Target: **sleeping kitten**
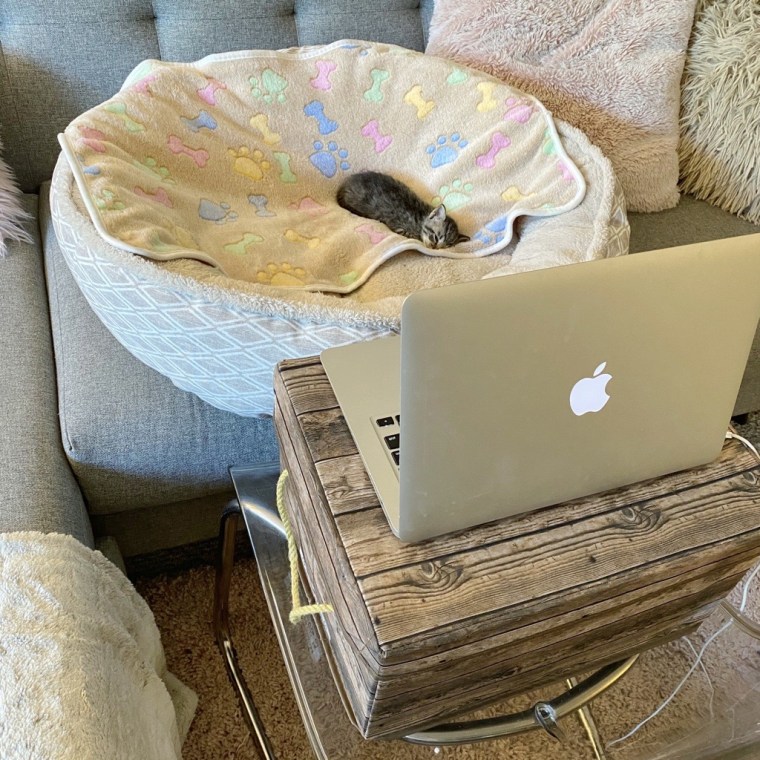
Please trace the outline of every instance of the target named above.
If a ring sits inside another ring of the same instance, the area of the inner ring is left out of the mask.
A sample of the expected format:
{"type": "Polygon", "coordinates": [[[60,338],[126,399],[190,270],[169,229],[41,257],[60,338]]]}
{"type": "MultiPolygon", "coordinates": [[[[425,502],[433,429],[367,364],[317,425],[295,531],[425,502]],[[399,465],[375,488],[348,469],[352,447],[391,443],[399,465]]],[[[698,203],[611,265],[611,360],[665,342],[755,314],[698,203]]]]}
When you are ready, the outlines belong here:
{"type": "Polygon", "coordinates": [[[429,248],[445,248],[470,239],[460,234],[456,223],[446,215],[445,207],[441,205],[434,208],[426,203],[403,183],[386,174],[370,171],[365,171],[350,176],[342,183],[337,192],[337,200],[340,206],[357,215],[380,221],[398,234],[419,240],[429,248]]]}

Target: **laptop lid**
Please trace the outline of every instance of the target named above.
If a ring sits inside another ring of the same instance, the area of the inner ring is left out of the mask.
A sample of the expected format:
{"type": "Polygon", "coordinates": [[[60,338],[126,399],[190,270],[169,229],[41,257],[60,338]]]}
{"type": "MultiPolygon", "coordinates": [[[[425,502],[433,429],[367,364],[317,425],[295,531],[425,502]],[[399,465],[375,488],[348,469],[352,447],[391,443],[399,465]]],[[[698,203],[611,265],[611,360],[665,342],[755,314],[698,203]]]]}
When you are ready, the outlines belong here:
{"type": "Polygon", "coordinates": [[[402,314],[401,367],[401,452],[398,535],[404,541],[414,541],[705,463],[719,455],[760,315],[760,235],[750,235],[415,292],[405,302],[402,314]]]}

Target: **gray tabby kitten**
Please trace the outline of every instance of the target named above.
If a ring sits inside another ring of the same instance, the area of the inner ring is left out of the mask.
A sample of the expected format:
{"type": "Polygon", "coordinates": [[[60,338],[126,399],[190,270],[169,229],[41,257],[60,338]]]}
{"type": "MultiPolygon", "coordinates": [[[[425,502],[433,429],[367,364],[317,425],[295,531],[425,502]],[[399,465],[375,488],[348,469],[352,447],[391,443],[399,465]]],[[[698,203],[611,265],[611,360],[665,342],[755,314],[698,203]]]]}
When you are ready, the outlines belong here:
{"type": "Polygon", "coordinates": [[[470,239],[466,236],[461,235],[454,220],[446,216],[446,210],[442,204],[434,208],[426,203],[403,183],[386,174],[370,171],[365,171],[350,176],[342,183],[337,192],[337,200],[340,206],[357,215],[380,221],[398,234],[419,240],[429,248],[445,248],[470,239]]]}

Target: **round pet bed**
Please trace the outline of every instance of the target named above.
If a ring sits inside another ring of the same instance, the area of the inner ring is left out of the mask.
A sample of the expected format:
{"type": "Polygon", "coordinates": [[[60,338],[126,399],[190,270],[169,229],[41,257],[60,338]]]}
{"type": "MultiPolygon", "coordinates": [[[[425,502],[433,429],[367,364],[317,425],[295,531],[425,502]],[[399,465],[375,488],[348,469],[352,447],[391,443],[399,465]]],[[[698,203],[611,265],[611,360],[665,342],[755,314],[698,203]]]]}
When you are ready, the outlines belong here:
{"type": "MultiPolygon", "coordinates": [[[[266,276],[240,277],[240,272],[227,272],[221,261],[212,262],[163,233],[160,252],[110,238],[85,186],[84,198],[68,160],[59,159],[50,193],[54,226],[67,263],[87,299],[104,324],[131,353],[172,380],[181,389],[191,391],[217,407],[248,416],[271,413],[273,365],[281,359],[314,354],[332,345],[379,336],[398,329],[402,300],[414,290],[625,253],[629,234],[623,199],[609,163],[578,129],[557,121],[555,136],[586,193],[563,208],[542,197],[542,207],[520,208],[507,191],[497,194],[509,206],[491,213],[491,222],[465,230],[473,236],[473,244],[460,250],[431,252],[410,241],[378,240],[382,250],[352,278],[341,280],[331,293],[308,281],[293,263],[276,256],[263,268],[266,276]]],[[[328,52],[354,49],[344,43],[309,51],[302,64],[313,69],[309,81],[326,86],[328,52]]],[[[472,191],[467,181],[434,171],[426,190],[455,199],[472,191]]],[[[444,149],[465,153],[460,133],[456,147],[432,139],[424,150],[433,169],[446,169],[444,149]]],[[[484,166],[499,153],[499,143],[486,136],[485,149],[470,151],[484,166]]],[[[479,72],[457,69],[475,91],[477,84],[502,85],[479,72]]],[[[295,56],[294,52],[255,54],[266,70],[273,71],[280,55],[295,56]]],[[[271,79],[267,93],[260,77],[257,98],[277,102],[276,79],[271,79]]],[[[310,116],[317,130],[331,128],[317,105],[310,116]]],[[[451,77],[452,65],[437,59],[426,59],[425,65],[445,67],[451,77]]],[[[302,243],[307,236],[300,228],[292,231],[290,243],[302,243]]],[[[328,167],[315,165],[316,146],[308,159],[323,176],[328,167]]],[[[369,145],[377,145],[378,134],[368,129],[369,145]]],[[[404,107],[423,108],[414,95],[404,107]]],[[[409,66],[411,57],[427,58],[417,53],[402,51],[409,66]]],[[[372,52],[380,53],[368,43],[350,43],[372,52]]],[[[457,208],[458,217],[469,221],[465,207],[457,208]]],[[[242,158],[237,147],[231,162],[242,158]]],[[[254,212],[263,210],[248,198],[254,212]]],[[[124,122],[124,111],[112,111],[124,122]]],[[[432,134],[444,129],[433,125],[432,134]]],[[[73,159],[85,165],[80,154],[73,159]]]]}

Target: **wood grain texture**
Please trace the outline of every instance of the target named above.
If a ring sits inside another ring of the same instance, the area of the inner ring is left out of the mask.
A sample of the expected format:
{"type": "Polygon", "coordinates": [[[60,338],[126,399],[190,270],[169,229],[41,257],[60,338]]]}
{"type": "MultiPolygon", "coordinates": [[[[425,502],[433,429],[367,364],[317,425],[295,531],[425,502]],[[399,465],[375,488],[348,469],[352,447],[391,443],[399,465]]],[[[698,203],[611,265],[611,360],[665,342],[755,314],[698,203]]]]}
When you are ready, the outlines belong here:
{"type": "Polygon", "coordinates": [[[357,724],[366,737],[399,735],[482,705],[593,668],[676,637],[700,624],[760,555],[760,471],[757,460],[736,441],[729,441],[716,461],[706,466],[414,544],[402,544],[391,532],[318,358],[281,362],[275,373],[275,420],[283,462],[293,477],[286,497],[308,579],[318,600],[332,603],[336,612],[321,617],[357,724]]]}

